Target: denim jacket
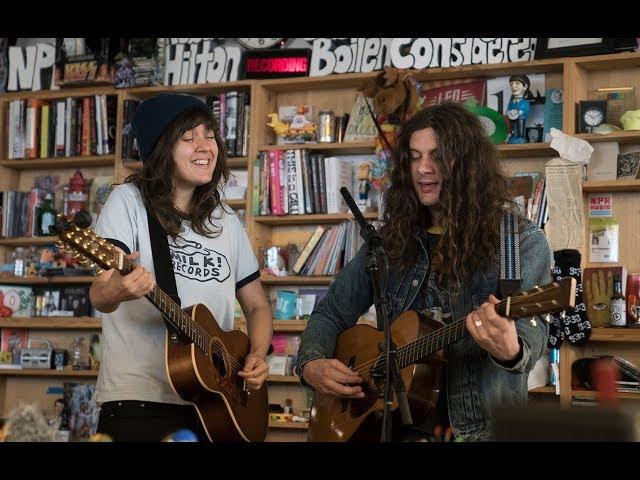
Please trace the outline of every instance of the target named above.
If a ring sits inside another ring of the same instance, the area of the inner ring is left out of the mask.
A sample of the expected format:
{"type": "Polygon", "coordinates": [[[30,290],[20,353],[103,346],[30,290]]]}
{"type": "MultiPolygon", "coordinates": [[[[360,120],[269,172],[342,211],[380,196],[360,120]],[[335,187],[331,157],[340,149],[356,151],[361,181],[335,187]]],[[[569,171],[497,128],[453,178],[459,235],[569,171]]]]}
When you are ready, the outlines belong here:
{"type": "MultiPolygon", "coordinates": [[[[543,351],[548,335],[548,326],[540,317],[534,322],[527,318],[516,320],[516,328],[523,350],[521,360],[511,368],[499,364],[468,335],[449,347],[447,374],[447,385],[449,416],[455,436],[468,440],[486,439],[489,431],[492,406],[502,404],[525,405],[527,401],[527,385],[528,375],[543,351]]],[[[316,306],[302,335],[298,353],[297,372],[300,377],[305,363],[312,360],[332,358],[338,335],[356,324],[361,315],[365,313],[373,303],[373,289],[366,265],[366,255],[364,245],[351,262],[342,269],[332,282],[325,298],[316,306]]],[[[520,229],[521,289],[526,290],[538,285],[545,285],[551,281],[551,253],[544,233],[530,221],[523,219],[520,229]]],[[[390,270],[386,293],[389,301],[388,318],[390,323],[412,305],[426,278],[429,265],[426,236],[420,232],[419,236],[422,247],[417,264],[403,271],[390,270]]],[[[486,301],[489,295],[498,291],[499,264],[498,259],[486,272],[477,272],[463,285],[459,294],[451,298],[452,315],[454,319],[462,318],[486,301]]]]}

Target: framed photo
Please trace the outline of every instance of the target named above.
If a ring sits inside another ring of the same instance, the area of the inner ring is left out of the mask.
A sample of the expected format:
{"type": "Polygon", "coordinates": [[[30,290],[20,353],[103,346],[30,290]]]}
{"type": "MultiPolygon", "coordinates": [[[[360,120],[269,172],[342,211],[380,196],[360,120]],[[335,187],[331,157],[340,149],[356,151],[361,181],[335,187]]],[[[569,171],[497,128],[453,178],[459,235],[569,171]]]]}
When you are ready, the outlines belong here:
{"type": "Polygon", "coordinates": [[[613,51],[615,38],[538,38],[535,54],[535,59],[552,58],[571,56],[583,56],[609,53],[613,51]]]}

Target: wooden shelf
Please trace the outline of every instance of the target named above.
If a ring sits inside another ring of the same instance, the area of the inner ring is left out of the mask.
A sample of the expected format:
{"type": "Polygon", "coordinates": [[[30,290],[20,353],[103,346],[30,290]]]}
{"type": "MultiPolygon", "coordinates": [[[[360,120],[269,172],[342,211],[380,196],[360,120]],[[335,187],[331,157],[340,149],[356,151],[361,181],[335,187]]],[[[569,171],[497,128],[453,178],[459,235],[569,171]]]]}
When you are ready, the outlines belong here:
{"type": "Polygon", "coordinates": [[[163,85],[138,87],[123,89],[126,93],[127,97],[133,97],[144,98],[155,95],[159,93],[188,93],[196,95],[240,89],[247,90],[256,82],[253,80],[238,80],[236,81],[212,83],[171,85],[167,86],[163,85]]]}
{"type": "Polygon", "coordinates": [[[273,320],[273,331],[277,333],[298,333],[303,332],[307,325],[308,321],[306,320],[273,320]]]}
{"type": "Polygon", "coordinates": [[[65,370],[60,371],[52,369],[4,369],[0,368],[0,376],[18,376],[41,377],[98,377],[98,371],[92,370],[74,370],[70,367],[65,367],[65,370]]]}
{"type": "MultiPolygon", "coordinates": [[[[255,216],[253,220],[257,223],[276,226],[293,225],[324,224],[339,223],[348,220],[353,220],[354,216],[350,213],[340,213],[338,214],[316,214],[294,215],[275,216],[271,215],[267,216],[255,216]]],[[[375,220],[379,217],[377,212],[368,212],[364,214],[364,218],[375,220]]]]}
{"type": "Polygon", "coordinates": [[[556,391],[556,387],[554,386],[541,386],[528,391],[528,393],[533,394],[551,394],[555,395],[556,391]]]}
{"type": "Polygon", "coordinates": [[[39,329],[101,329],[101,318],[97,317],[10,317],[0,318],[0,328],[5,327],[13,327],[39,329]]]}
{"type": "Polygon", "coordinates": [[[575,63],[579,66],[587,70],[595,71],[598,70],[610,70],[639,67],[640,65],[640,52],[624,52],[620,53],[582,57],[575,58],[575,63]]]}
{"type": "Polygon", "coordinates": [[[281,92],[306,91],[314,89],[330,89],[353,88],[358,88],[368,79],[374,78],[378,75],[379,71],[364,73],[349,73],[334,75],[307,77],[299,77],[275,79],[260,81],[259,85],[268,90],[274,92],[281,92]]]}
{"type": "Polygon", "coordinates": [[[542,156],[558,156],[558,152],[554,149],[550,147],[550,143],[527,143],[525,144],[502,144],[497,146],[498,149],[503,159],[542,156]]]}
{"type": "Polygon", "coordinates": [[[7,276],[0,276],[0,284],[24,285],[59,284],[88,284],[93,283],[94,276],[90,275],[84,276],[54,276],[50,277],[34,276],[19,277],[7,276]]]}
{"type": "Polygon", "coordinates": [[[298,284],[305,285],[328,285],[333,280],[334,276],[279,276],[263,275],[260,278],[262,285],[294,285],[298,284]]]}
{"type": "MultiPolygon", "coordinates": [[[[592,398],[598,398],[600,393],[599,391],[577,390],[571,390],[571,394],[573,397],[592,398]]],[[[615,397],[622,399],[640,399],[640,392],[636,393],[632,392],[617,392],[615,397]]]]}
{"type": "Polygon", "coordinates": [[[375,141],[367,141],[365,142],[354,142],[332,143],[311,143],[297,144],[275,145],[263,145],[258,148],[262,151],[285,150],[306,149],[318,151],[324,151],[329,152],[333,155],[337,155],[341,154],[345,155],[352,154],[374,154],[375,145],[375,141]]]}
{"type": "Polygon", "coordinates": [[[636,342],[640,342],[640,329],[636,328],[612,328],[602,327],[600,328],[592,328],[589,340],[590,341],[619,342],[626,342],[631,343],[636,342]]]}
{"type": "Polygon", "coordinates": [[[33,237],[20,237],[4,238],[0,238],[0,246],[12,246],[39,245],[48,245],[56,243],[58,237],[54,236],[35,236],[33,237]]]}
{"type": "Polygon", "coordinates": [[[139,171],[142,169],[143,161],[127,160],[122,162],[123,167],[133,171],[139,171]]]}
{"type": "Polygon", "coordinates": [[[619,143],[640,143],[640,130],[636,130],[634,131],[624,131],[614,132],[604,135],[595,133],[579,134],[572,135],[578,138],[585,140],[591,143],[597,142],[616,141],[619,143]]]}
{"type": "Polygon", "coordinates": [[[299,378],[297,375],[287,376],[272,375],[267,378],[267,382],[272,383],[287,383],[298,384],[299,382],[299,378]]]}
{"type": "Polygon", "coordinates": [[[86,167],[109,166],[113,166],[115,161],[115,155],[97,155],[95,156],[59,157],[47,158],[11,160],[4,160],[0,161],[0,166],[17,170],[56,168],[75,168],[86,167]]]}
{"type": "Polygon", "coordinates": [[[269,423],[269,429],[282,429],[303,430],[308,430],[308,422],[278,422],[270,420],[269,423]]]}
{"type": "Polygon", "coordinates": [[[227,204],[227,205],[233,209],[245,209],[246,207],[246,199],[229,199],[231,200],[226,200],[223,202],[227,204]]]}
{"type": "Polygon", "coordinates": [[[605,192],[629,192],[640,191],[640,180],[610,180],[608,181],[585,181],[582,185],[582,191],[586,193],[605,192]]]}
{"type": "MultiPolygon", "coordinates": [[[[248,168],[248,157],[228,157],[227,160],[227,166],[232,169],[243,168],[248,168]]],[[[128,160],[122,162],[122,165],[126,168],[130,170],[137,171],[141,170],[143,165],[142,161],[128,160]]]]}
{"type": "Polygon", "coordinates": [[[0,100],[6,101],[10,101],[18,99],[26,99],[30,98],[49,99],[102,95],[115,95],[119,92],[112,84],[102,85],[97,85],[67,88],[63,88],[56,90],[48,90],[30,91],[12,92],[4,93],[0,96],[0,100]]]}

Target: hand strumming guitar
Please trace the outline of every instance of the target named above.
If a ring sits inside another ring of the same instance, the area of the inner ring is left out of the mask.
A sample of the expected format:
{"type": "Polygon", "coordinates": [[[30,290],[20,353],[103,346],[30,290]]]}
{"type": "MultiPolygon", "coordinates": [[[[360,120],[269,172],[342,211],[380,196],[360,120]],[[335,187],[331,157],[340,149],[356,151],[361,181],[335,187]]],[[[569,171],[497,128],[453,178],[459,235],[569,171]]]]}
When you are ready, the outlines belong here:
{"type": "Polygon", "coordinates": [[[364,394],[361,386],[348,386],[354,384],[361,383],[362,379],[353,371],[337,359],[319,359],[307,362],[304,366],[302,374],[305,381],[315,389],[324,394],[334,395],[349,398],[363,398],[364,394]]]}
{"type": "Polygon", "coordinates": [[[243,370],[238,372],[238,375],[245,379],[247,387],[253,390],[259,390],[262,385],[268,376],[268,365],[262,357],[256,354],[250,353],[245,359],[245,364],[243,370]]]}

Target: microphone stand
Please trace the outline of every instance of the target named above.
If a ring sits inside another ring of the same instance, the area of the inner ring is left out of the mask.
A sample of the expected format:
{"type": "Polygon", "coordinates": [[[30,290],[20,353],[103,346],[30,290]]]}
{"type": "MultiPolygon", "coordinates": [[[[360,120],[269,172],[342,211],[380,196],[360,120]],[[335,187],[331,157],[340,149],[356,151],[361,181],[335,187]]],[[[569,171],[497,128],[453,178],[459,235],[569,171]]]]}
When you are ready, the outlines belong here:
{"type": "Polygon", "coordinates": [[[355,203],[347,188],[343,187],[339,190],[360,226],[360,235],[366,244],[367,267],[371,276],[374,293],[378,330],[384,331],[384,345],[382,349],[384,354],[384,405],[382,423],[381,442],[391,442],[392,424],[391,407],[393,402],[392,393],[392,386],[399,404],[402,424],[406,426],[413,424],[409,408],[405,386],[401,375],[395,347],[392,343],[387,313],[387,300],[386,289],[388,277],[388,260],[386,252],[382,244],[382,238],[372,225],[368,223],[355,203]]]}

